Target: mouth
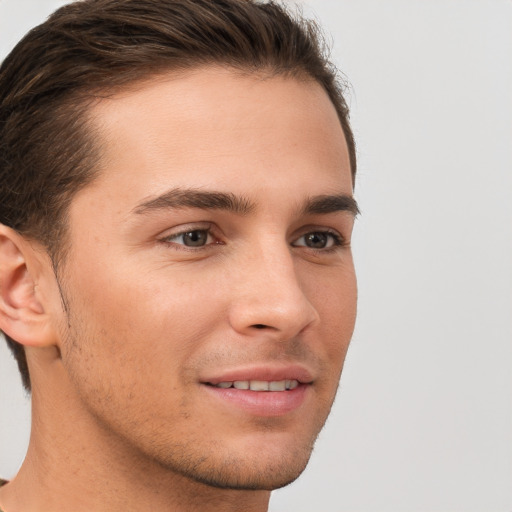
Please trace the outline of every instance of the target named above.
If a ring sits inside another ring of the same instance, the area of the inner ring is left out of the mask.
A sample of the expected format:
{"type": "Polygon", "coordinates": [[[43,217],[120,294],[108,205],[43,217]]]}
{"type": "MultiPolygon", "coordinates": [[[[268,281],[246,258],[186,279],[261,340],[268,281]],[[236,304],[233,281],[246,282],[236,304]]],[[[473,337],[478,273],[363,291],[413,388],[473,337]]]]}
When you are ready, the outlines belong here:
{"type": "Polygon", "coordinates": [[[312,399],[313,379],[310,372],[301,366],[294,366],[285,368],[241,368],[237,370],[224,372],[220,375],[203,380],[202,383],[209,396],[228,411],[247,414],[259,417],[271,417],[287,415],[300,408],[307,401],[312,399]]]}
{"type": "Polygon", "coordinates": [[[276,392],[290,391],[297,388],[300,384],[298,380],[292,379],[286,379],[284,380],[275,381],[255,380],[222,381],[216,384],[210,383],[206,383],[206,384],[217,388],[224,389],[234,388],[240,390],[247,390],[261,392],[261,391],[276,392]]]}

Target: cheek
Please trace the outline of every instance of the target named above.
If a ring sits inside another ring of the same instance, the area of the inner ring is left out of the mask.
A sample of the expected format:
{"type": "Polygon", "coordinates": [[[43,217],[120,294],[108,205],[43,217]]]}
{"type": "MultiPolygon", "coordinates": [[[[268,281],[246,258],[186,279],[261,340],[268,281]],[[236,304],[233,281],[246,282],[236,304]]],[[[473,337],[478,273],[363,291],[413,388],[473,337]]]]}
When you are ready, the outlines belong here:
{"type": "Polygon", "coordinates": [[[352,332],[355,320],[357,305],[357,283],[352,259],[347,259],[346,263],[337,267],[320,269],[315,273],[310,271],[303,273],[304,278],[303,282],[306,295],[318,311],[321,321],[330,326],[337,325],[340,333],[352,332]]]}
{"type": "Polygon", "coordinates": [[[88,351],[102,354],[102,359],[116,365],[123,363],[131,365],[151,376],[165,371],[168,375],[170,363],[177,372],[201,345],[201,341],[212,331],[222,318],[222,297],[216,297],[210,293],[210,287],[205,287],[201,279],[188,279],[175,269],[162,270],[158,272],[147,272],[142,265],[136,270],[118,267],[114,270],[94,272],[88,280],[82,275],[70,283],[73,290],[80,290],[70,298],[70,306],[73,320],[72,325],[75,336],[87,337],[88,351]]]}
{"type": "Polygon", "coordinates": [[[89,280],[82,278],[69,281],[68,289],[77,291],[70,296],[70,314],[63,351],[63,362],[83,401],[100,416],[120,430],[125,428],[126,410],[130,410],[134,424],[138,419],[159,414],[167,421],[185,407],[181,390],[187,366],[200,346],[206,327],[210,322],[204,310],[198,312],[191,308],[191,298],[184,296],[183,290],[172,290],[162,282],[156,283],[141,274],[117,273],[111,272],[108,284],[102,287],[102,275],[97,273],[89,280]],[[171,390],[175,398],[171,403],[168,397],[171,390]]]}
{"type": "Polygon", "coordinates": [[[337,269],[332,269],[316,279],[309,280],[307,284],[308,296],[319,314],[319,334],[322,347],[325,352],[326,360],[330,362],[332,371],[339,374],[341,370],[354,329],[357,309],[357,284],[353,266],[351,264],[337,269]]]}

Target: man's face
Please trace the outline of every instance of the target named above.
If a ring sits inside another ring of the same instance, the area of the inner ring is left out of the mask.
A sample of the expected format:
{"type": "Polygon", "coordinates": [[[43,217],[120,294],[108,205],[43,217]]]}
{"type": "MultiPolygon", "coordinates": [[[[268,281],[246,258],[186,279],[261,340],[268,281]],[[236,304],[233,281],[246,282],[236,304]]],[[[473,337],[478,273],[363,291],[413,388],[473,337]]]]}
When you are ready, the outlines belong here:
{"type": "Polygon", "coordinates": [[[331,408],[355,320],[356,286],[350,243],[353,224],[351,175],[345,140],[333,105],[319,84],[289,78],[242,75],[214,66],[179,76],[170,74],[100,102],[92,112],[103,146],[101,176],[75,196],[69,212],[71,247],[60,277],[69,315],[60,326],[62,361],[71,379],[71,390],[100,433],[106,429],[125,453],[199,481],[218,486],[267,489],[282,486],[296,478],[305,467],[315,439],[331,408]]]}

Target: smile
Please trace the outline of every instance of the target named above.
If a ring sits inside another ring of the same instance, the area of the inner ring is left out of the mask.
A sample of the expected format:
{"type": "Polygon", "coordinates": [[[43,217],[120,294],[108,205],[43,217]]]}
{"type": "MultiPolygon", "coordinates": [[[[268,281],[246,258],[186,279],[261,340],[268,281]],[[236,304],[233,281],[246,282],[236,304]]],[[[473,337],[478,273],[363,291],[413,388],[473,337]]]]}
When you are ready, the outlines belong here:
{"type": "Polygon", "coordinates": [[[215,387],[223,389],[233,388],[241,390],[261,391],[279,392],[296,389],[299,385],[299,381],[294,379],[286,379],[284,380],[275,381],[255,380],[241,380],[220,382],[216,384],[209,384],[215,387]]]}

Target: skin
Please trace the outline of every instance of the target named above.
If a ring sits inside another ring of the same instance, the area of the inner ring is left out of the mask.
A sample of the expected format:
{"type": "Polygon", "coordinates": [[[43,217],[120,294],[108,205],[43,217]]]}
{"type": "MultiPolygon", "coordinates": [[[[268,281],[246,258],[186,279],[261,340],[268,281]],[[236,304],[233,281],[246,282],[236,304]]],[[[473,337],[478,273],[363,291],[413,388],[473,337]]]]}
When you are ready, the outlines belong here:
{"type": "Polygon", "coordinates": [[[98,102],[90,113],[102,143],[102,167],[99,177],[75,196],[69,210],[70,249],[56,279],[46,252],[2,225],[0,232],[0,255],[2,259],[0,328],[26,345],[33,386],[33,430],[27,458],[15,480],[0,490],[0,504],[10,512],[23,511],[237,510],[266,511],[271,489],[288,484],[302,472],[331,407],[354,326],[356,307],[356,283],[350,244],[354,213],[342,200],[353,195],[346,142],[333,105],[319,84],[294,78],[246,75],[219,67],[207,67],[182,75],[166,74],[98,102]],[[290,372],[292,367],[309,376],[301,386],[301,398],[287,411],[266,393],[257,409],[247,409],[217,393],[208,383],[229,374],[290,372]],[[198,193],[222,193],[236,200],[236,207],[197,207],[198,193]],[[337,196],[336,206],[322,210],[311,205],[325,196],[337,196]],[[188,246],[189,240],[204,240],[204,245],[188,246]]]}

